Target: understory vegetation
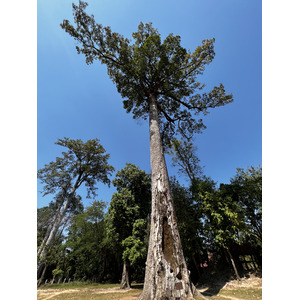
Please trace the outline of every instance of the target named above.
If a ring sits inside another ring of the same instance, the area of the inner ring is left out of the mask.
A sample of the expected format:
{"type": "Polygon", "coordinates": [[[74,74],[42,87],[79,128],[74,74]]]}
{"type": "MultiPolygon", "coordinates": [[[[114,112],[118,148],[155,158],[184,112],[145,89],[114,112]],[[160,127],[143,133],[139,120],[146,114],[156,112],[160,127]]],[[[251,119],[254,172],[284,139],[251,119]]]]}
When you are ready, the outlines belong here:
{"type": "MultiPolygon", "coordinates": [[[[61,283],[65,287],[72,287],[72,282],[77,281],[77,287],[99,283],[109,283],[120,284],[124,275],[124,265],[126,265],[126,274],[129,288],[133,283],[142,283],[144,279],[146,257],[148,245],[151,196],[151,176],[133,164],[128,163],[122,170],[117,171],[112,183],[117,189],[109,204],[95,198],[90,205],[83,207],[81,196],[74,194],[67,212],[61,223],[52,243],[46,246],[46,256],[42,258],[43,268],[38,281],[38,285],[50,287],[61,283]]],[[[192,282],[199,285],[223,280],[224,284],[231,279],[239,279],[250,274],[261,274],[261,220],[262,208],[261,204],[262,174],[262,167],[250,167],[245,170],[239,168],[229,184],[218,184],[204,175],[195,154],[195,148],[190,148],[187,155],[179,155],[181,143],[172,152],[174,164],[181,166],[181,173],[186,175],[188,184],[182,185],[175,176],[170,179],[175,209],[182,245],[192,282]],[[186,167],[193,162],[199,164],[189,168],[186,167]]],[[[43,241],[56,218],[62,203],[62,198],[57,196],[46,206],[38,209],[37,237],[38,249],[44,246],[43,241]]],[[[39,170],[39,175],[46,170],[39,170]]],[[[77,146],[81,143],[73,141],[77,146]]],[[[62,191],[57,190],[59,196],[62,191]]]]}

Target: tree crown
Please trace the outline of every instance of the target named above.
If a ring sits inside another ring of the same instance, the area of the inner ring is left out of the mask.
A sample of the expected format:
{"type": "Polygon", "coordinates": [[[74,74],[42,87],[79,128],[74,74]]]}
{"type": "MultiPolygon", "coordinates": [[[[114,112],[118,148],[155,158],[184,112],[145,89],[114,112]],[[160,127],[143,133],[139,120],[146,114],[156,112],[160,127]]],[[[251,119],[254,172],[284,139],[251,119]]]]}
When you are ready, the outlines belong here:
{"type": "Polygon", "coordinates": [[[144,24],[141,22],[138,27],[138,31],[132,34],[133,42],[118,33],[112,32],[111,28],[96,23],[93,16],[86,13],[87,2],[79,1],[79,6],[73,4],[73,14],[76,27],[72,26],[68,20],[64,20],[61,27],[75,39],[81,45],[76,47],[77,52],[85,55],[87,64],[91,64],[95,59],[107,65],[108,74],[116,86],[118,91],[124,99],[123,104],[127,113],[132,112],[134,118],[147,118],[149,114],[149,95],[155,96],[159,113],[160,123],[164,144],[168,144],[174,135],[179,134],[188,136],[205,128],[201,118],[194,117],[201,113],[206,114],[210,108],[224,105],[232,101],[232,95],[226,95],[224,87],[221,83],[208,93],[198,93],[206,86],[197,81],[197,76],[203,74],[205,67],[214,59],[214,39],[203,40],[201,45],[197,47],[193,53],[181,46],[181,37],[170,34],[162,41],[158,30],[152,27],[151,23],[144,24]]]}
{"type": "Polygon", "coordinates": [[[74,184],[76,189],[84,182],[88,193],[87,197],[96,196],[97,187],[95,186],[98,181],[102,182],[106,184],[110,184],[110,180],[108,176],[114,171],[114,168],[108,164],[109,154],[105,154],[106,151],[100,143],[98,139],[89,140],[85,143],[79,139],[75,140],[67,138],[57,139],[59,140],[55,143],[68,149],[66,152],[62,152],[63,157],[57,157],[55,161],[45,165],[46,166],[38,171],[38,177],[44,185],[43,190],[43,195],[58,192],[58,199],[61,195],[63,199],[70,191],[74,184]]]}

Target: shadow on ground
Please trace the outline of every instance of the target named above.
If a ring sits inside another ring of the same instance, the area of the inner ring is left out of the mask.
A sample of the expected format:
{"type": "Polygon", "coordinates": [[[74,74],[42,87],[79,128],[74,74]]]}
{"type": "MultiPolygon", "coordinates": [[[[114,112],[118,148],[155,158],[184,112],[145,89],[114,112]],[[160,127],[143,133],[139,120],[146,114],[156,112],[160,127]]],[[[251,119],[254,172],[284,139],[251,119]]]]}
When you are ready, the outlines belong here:
{"type": "Polygon", "coordinates": [[[140,284],[132,284],[131,287],[132,289],[136,289],[141,290],[143,289],[143,284],[142,283],[140,284]]]}
{"type": "MultiPolygon", "coordinates": [[[[202,281],[197,284],[197,289],[202,290],[201,294],[204,296],[214,296],[218,295],[221,289],[229,282],[236,279],[231,272],[221,272],[217,274],[211,274],[207,277],[203,278],[202,281]]],[[[243,271],[245,272],[240,272],[241,279],[242,278],[250,278],[250,277],[252,273],[248,271],[243,271]]],[[[256,277],[261,277],[261,273],[256,272],[256,277]]]]}

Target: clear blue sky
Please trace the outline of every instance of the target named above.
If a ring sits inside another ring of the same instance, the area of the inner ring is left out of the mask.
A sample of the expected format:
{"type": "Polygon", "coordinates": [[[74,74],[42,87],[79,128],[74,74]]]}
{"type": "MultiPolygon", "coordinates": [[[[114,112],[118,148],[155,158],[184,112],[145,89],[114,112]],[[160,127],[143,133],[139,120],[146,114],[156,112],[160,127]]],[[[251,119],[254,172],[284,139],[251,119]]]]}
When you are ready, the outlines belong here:
{"type": "MultiPolygon", "coordinates": [[[[140,22],[152,22],[154,27],[158,28],[163,38],[170,33],[181,36],[183,46],[192,51],[205,39],[215,37],[215,59],[207,68],[200,81],[206,84],[207,88],[223,83],[227,92],[233,94],[234,102],[223,107],[212,110],[210,114],[204,117],[204,123],[207,127],[203,134],[196,136],[195,143],[198,148],[197,153],[206,174],[219,183],[227,183],[235,174],[237,168],[245,168],[251,165],[257,166],[262,163],[262,64],[261,56],[262,46],[262,21],[261,0],[191,0],[187,1],[171,0],[146,1],[142,0],[90,0],[87,11],[95,16],[96,21],[130,38],[140,22]]],[[[62,148],[54,144],[58,138],[66,137],[84,140],[97,138],[111,156],[110,163],[118,170],[124,167],[126,162],[133,163],[150,173],[150,160],[148,122],[136,122],[123,108],[121,97],[107,75],[106,66],[95,61],[93,65],[86,65],[84,56],[78,55],[75,48],[76,42],[60,28],[59,24],[65,19],[73,20],[72,11],[72,0],[46,0],[37,2],[37,147],[37,167],[41,168],[61,154],[62,148]]],[[[109,202],[115,188],[108,188],[100,184],[97,198],[109,202]]],[[[50,198],[44,198],[38,192],[37,200],[38,208],[47,205],[50,198]]],[[[177,169],[172,167],[167,157],[169,175],[177,175],[177,169]]],[[[176,176],[185,184],[184,178],[176,176]]],[[[90,200],[84,200],[84,204],[88,204],[90,200]]],[[[38,190],[42,190],[39,183],[38,190]]]]}

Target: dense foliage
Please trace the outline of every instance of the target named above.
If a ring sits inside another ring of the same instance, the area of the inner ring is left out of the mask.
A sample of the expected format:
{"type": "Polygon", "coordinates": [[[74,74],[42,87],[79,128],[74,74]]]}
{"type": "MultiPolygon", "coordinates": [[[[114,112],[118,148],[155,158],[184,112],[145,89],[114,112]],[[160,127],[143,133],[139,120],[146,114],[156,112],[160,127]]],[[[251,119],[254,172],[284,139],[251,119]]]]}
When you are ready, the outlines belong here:
{"type": "MultiPolygon", "coordinates": [[[[70,278],[80,280],[98,282],[120,282],[122,277],[122,270],[123,262],[127,261],[131,281],[141,282],[144,276],[149,228],[150,200],[151,194],[150,185],[150,176],[133,164],[127,164],[124,168],[116,173],[113,183],[117,189],[108,206],[102,201],[94,201],[70,220],[67,231],[61,232],[48,256],[48,268],[44,279],[52,280],[55,276],[56,281],[70,278]]],[[[256,256],[255,262],[248,265],[253,269],[260,269],[261,241],[261,217],[262,213],[261,198],[262,167],[250,167],[245,170],[237,168],[237,172],[232,178],[230,184],[222,184],[218,186],[212,179],[202,176],[190,182],[188,186],[181,185],[175,177],[171,178],[171,186],[181,239],[188,266],[191,271],[192,280],[196,282],[204,278],[212,268],[219,267],[232,268],[230,257],[225,250],[230,249],[235,264],[239,272],[243,272],[243,267],[238,258],[246,252],[242,249],[247,249],[247,254],[256,256]],[[214,253],[214,259],[207,258],[214,253]]],[[[52,201],[48,206],[38,209],[38,242],[40,242],[55,211],[52,201]]]]}

